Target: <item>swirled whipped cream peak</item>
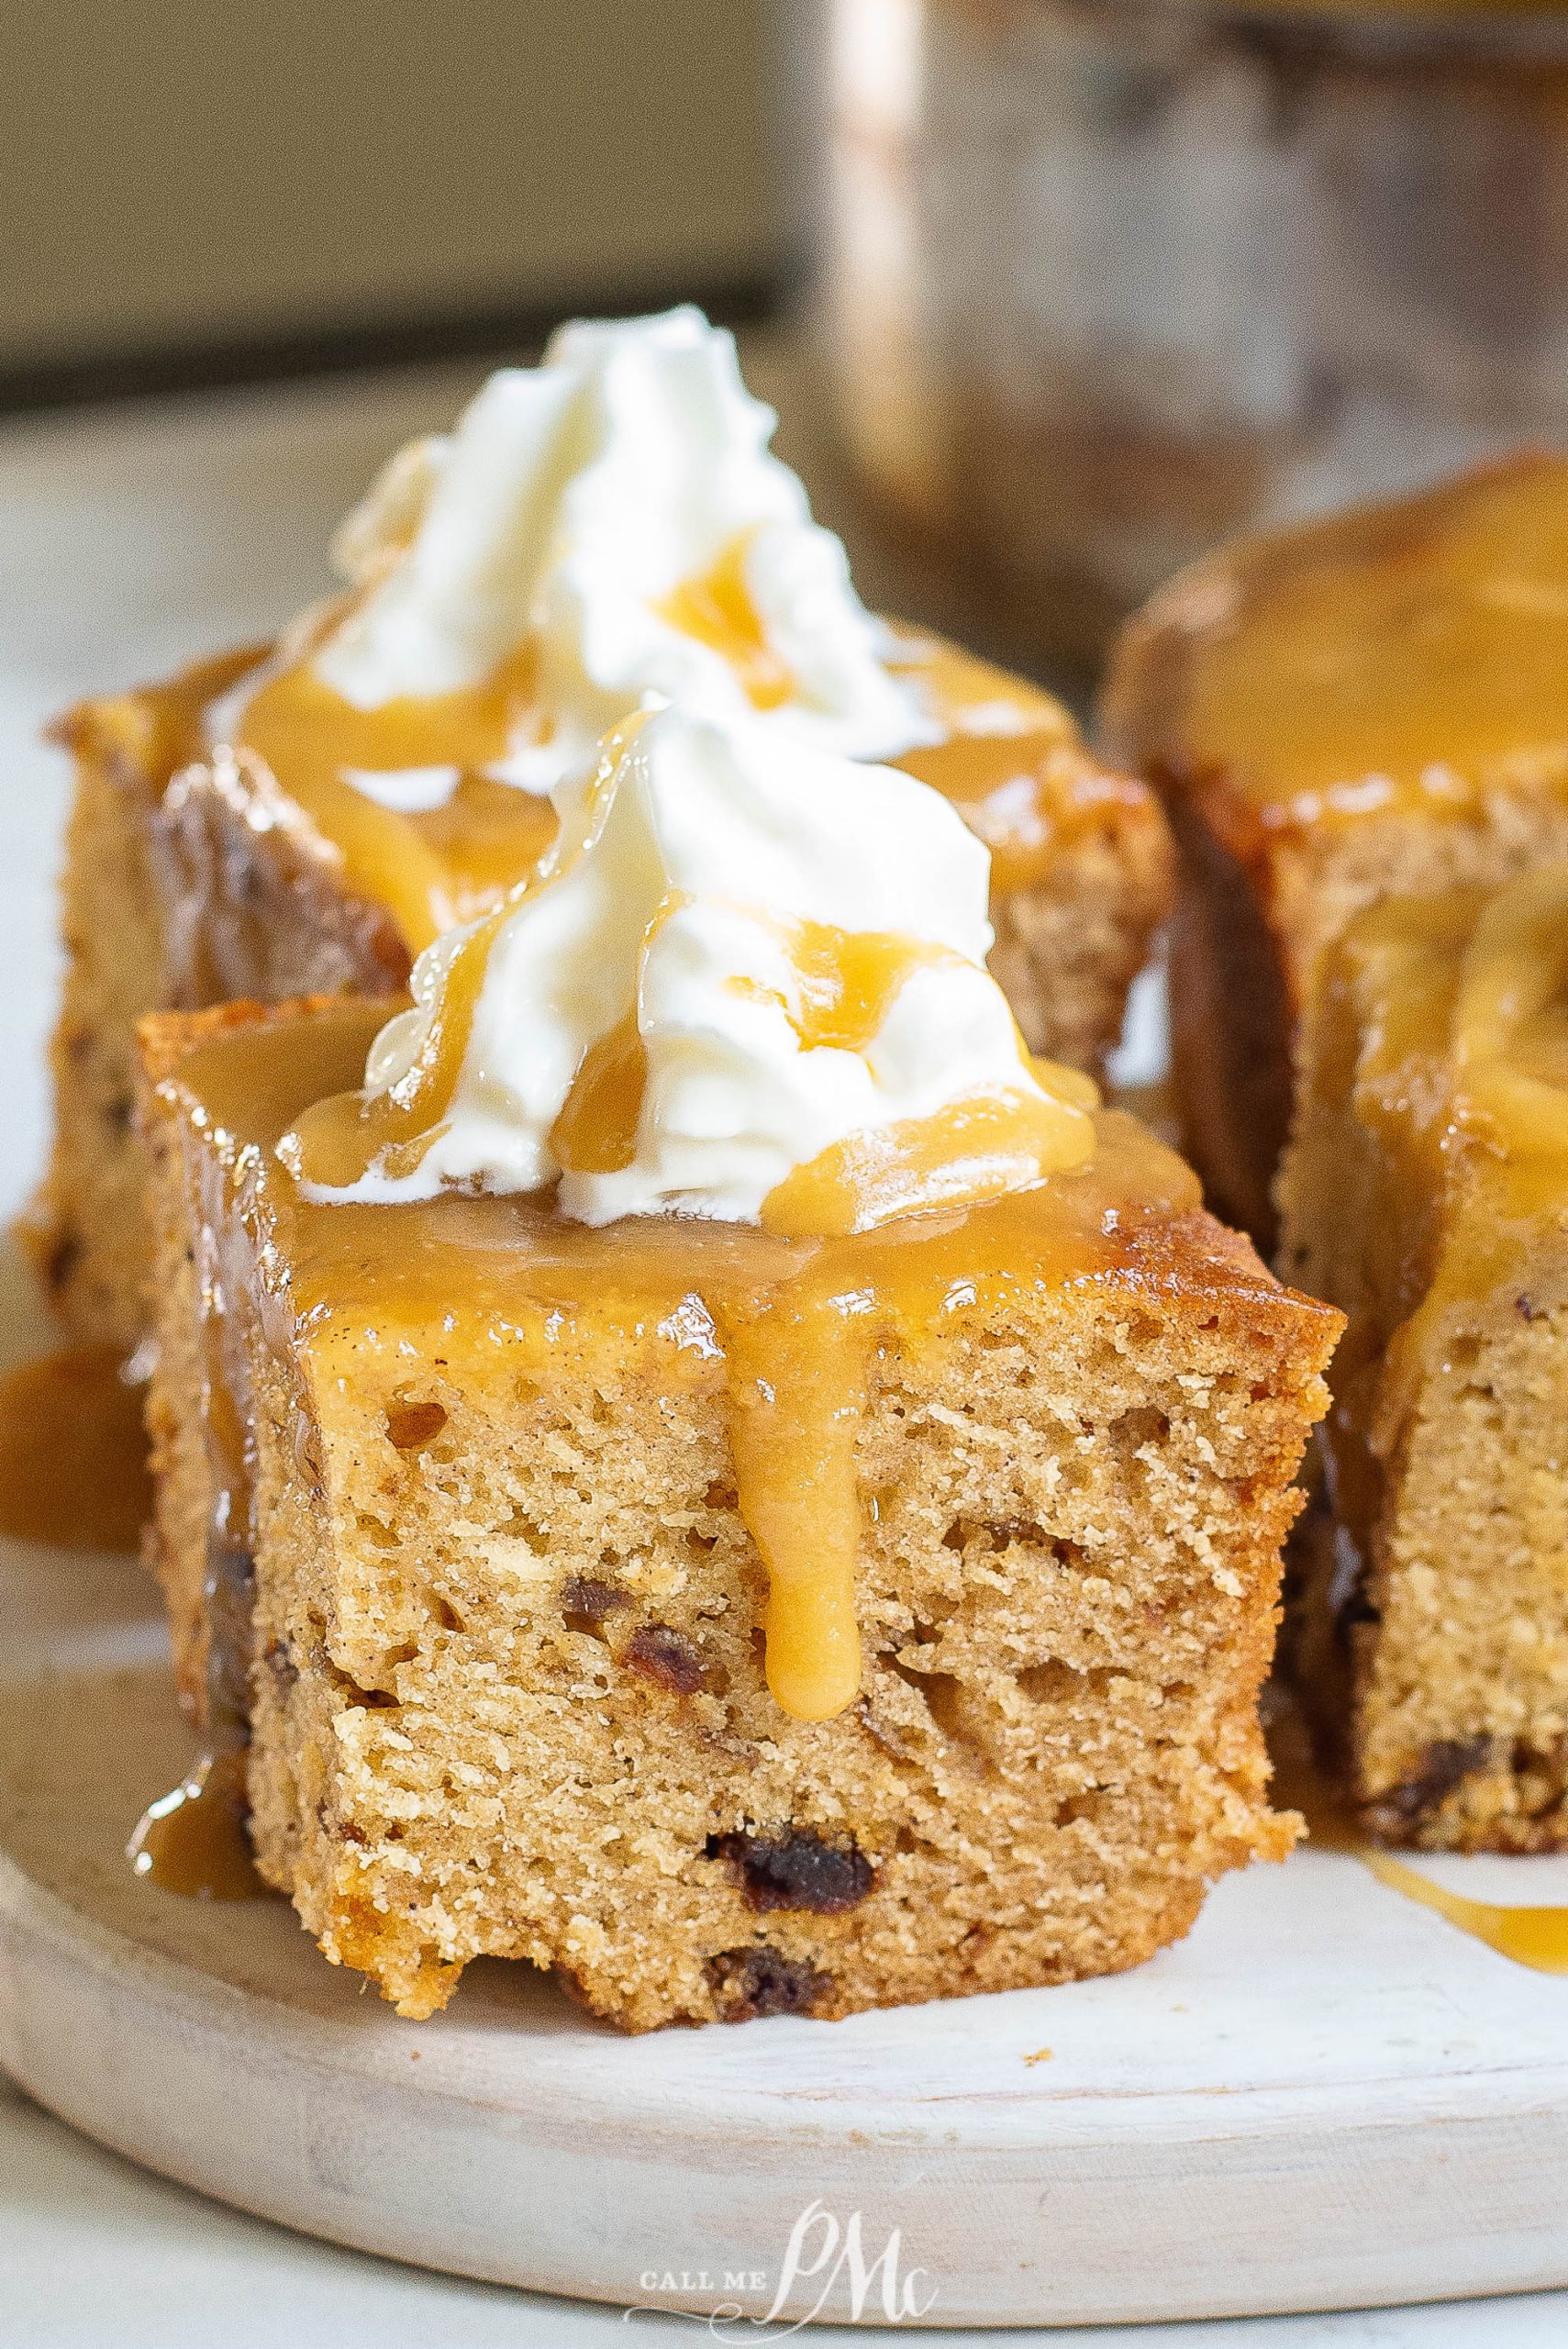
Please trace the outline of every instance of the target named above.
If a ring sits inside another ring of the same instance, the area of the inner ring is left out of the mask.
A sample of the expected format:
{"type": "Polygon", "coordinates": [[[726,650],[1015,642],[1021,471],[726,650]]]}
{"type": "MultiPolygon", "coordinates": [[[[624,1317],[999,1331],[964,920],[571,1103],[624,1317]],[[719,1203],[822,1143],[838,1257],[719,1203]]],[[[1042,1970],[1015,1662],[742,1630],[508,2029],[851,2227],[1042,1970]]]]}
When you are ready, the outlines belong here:
{"type": "Polygon", "coordinates": [[[841,541],[813,520],[804,484],[768,448],[777,417],[744,387],[733,339],[690,306],[628,322],[574,322],[555,333],[539,367],[495,373],[447,438],[417,442],[395,458],[339,534],[334,555],[356,593],[306,653],[311,677],[356,712],[439,707],[462,764],[463,698],[510,685],[503,740],[485,741],[483,773],[540,794],[585,759],[606,729],[651,700],[671,701],[721,720],[754,714],[791,739],[861,759],[892,756],[936,736],[914,687],[886,666],[892,639],[854,594],[841,541]]]}
{"type": "Polygon", "coordinates": [[[940,796],[904,773],[800,747],[749,717],[735,724],[669,707],[634,718],[607,738],[591,774],[557,792],[562,830],[541,873],[479,922],[444,933],[415,964],[412,1008],[391,1019],[372,1046],[363,1091],[316,1105],[278,1151],[314,1199],[425,1200],[448,1188],[529,1194],[554,1186],[561,1213],[591,1225],[668,1211],[756,1224],[788,1237],[853,1233],[903,1214],[1026,1188],[1095,1154],[1094,1085],[1080,1074],[1029,1061],[1004,996],[986,972],[988,853],[940,796]]]}

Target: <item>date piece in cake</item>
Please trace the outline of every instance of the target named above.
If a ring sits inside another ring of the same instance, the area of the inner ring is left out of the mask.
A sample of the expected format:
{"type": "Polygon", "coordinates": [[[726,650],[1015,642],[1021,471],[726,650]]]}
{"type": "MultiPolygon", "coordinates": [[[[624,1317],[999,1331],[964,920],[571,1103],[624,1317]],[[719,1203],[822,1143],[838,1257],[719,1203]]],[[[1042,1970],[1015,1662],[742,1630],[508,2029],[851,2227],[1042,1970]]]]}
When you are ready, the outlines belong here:
{"type": "Polygon", "coordinates": [[[1131,1965],[1187,1930],[1218,1874],[1290,1846],[1292,1822],[1270,1814],[1255,1699],[1273,1649],[1280,1545],[1338,1315],[1276,1285],[1244,1242],[1202,1213],[1188,1170],[1125,1117],[1099,1113],[1095,1163],[1029,1191],[837,1241],[784,1241],[754,1227],[645,1216],[595,1229],[564,1221],[548,1197],[443,1195],[412,1205],[323,1204],[303,1197],[271,1146],[318,1097],[356,1084],[382,1010],[345,1002],[153,1019],[144,1029],[158,1246],[157,1537],[183,1690],[198,1718],[246,1737],[257,1862],[334,1960],[363,1969],[406,2016],[429,2014],[482,1953],[552,1965],[595,2010],[628,2028],[789,2011],[814,2014],[1092,1975],[1131,1965]],[[836,1559],[849,1572],[860,1692],[830,1718],[800,1719],[825,1653],[818,1603],[836,1559]],[[248,1691],[248,1723],[216,1717],[236,1686],[248,1691]]]}
{"type": "Polygon", "coordinates": [[[1530,452],[1419,495],[1242,542],[1184,570],[1125,629],[1104,696],[1107,740],[1163,789],[1184,868],[1171,963],[1173,1050],[1190,1149],[1214,1203],[1269,1243],[1275,1225],[1271,1186],[1290,1119],[1292,1042],[1311,1025],[1318,958],[1356,912],[1390,896],[1496,883],[1568,849],[1568,666],[1562,656],[1568,607],[1568,458],[1530,452]]]}
{"type": "Polygon", "coordinates": [[[1350,1325],[1330,1375],[1336,1400],[1324,1442],[1337,1525],[1292,1613],[1296,1676],[1340,1749],[1364,1822],[1384,1840],[1439,1849],[1549,1850],[1568,1845],[1568,866],[1555,866],[1491,891],[1462,889],[1367,909],[1327,952],[1296,1133],[1279,1181],[1285,1252],[1312,1289],[1346,1310],[1350,1325]]]}

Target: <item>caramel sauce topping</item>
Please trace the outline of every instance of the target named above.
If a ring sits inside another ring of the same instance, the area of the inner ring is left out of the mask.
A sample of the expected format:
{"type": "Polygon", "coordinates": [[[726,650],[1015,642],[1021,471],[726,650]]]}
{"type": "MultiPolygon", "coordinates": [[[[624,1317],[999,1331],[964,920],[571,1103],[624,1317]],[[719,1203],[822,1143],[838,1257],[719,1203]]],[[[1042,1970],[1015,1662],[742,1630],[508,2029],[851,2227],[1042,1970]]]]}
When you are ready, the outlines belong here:
{"type": "MultiPolygon", "coordinates": [[[[1040,1098],[1018,1090],[968,1096],[933,1113],[849,1137],[792,1172],[763,1200],[761,1219],[763,1229],[790,1237],[851,1237],[906,1216],[945,1207],[963,1207],[1036,1185],[1054,1174],[1085,1163],[1095,1149],[1093,1125],[1077,1111],[1093,1107],[1089,1099],[1040,1098]]],[[[1067,1073],[1050,1069],[1047,1082],[1067,1073]]]]}
{"type": "Polygon", "coordinates": [[[149,1806],[127,1847],[134,1872],[167,1890],[190,1898],[226,1901],[258,1897],[266,1889],[256,1869],[246,1831],[247,1804],[244,1753],[237,1749],[205,1756],[181,1786],[149,1806]]]}
{"type": "Polygon", "coordinates": [[[307,1201],[271,1152],[305,1105],[352,1085],[381,1015],[377,1007],[347,1003],[306,1015],[281,1014],[195,1047],[177,1082],[195,1100],[273,1243],[256,1252],[259,1264],[282,1267],[259,1310],[311,1351],[320,1375],[363,1380],[383,1359],[401,1380],[421,1356],[438,1352],[453,1378],[540,1377],[553,1362],[646,1363],[664,1392],[688,1383],[721,1393],[730,1426],[740,1512],[769,1570],[767,1675],[781,1706],[801,1720],[828,1719],[853,1699],[860,1672],[852,1575],[862,1525],[853,1463],[865,1397],[884,1348],[917,1354],[935,1333],[1045,1288],[1124,1275],[1136,1266],[1141,1219],[1196,1210],[1197,1182],[1178,1158],[1118,1112],[1094,1118],[1095,1157],[1027,1190],[890,1221],[867,1231],[806,1238],[675,1215],[629,1219],[593,1230],[559,1216],[549,1197],[462,1196],[391,1206],[307,1201]]]}
{"type": "Polygon", "coordinates": [[[579,1174],[610,1173],[623,1171],[635,1158],[647,1076],[647,1055],[634,1008],[588,1050],[549,1138],[550,1151],[562,1167],[579,1174]]]}
{"type": "Polygon", "coordinates": [[[851,932],[805,919],[787,925],[787,940],[800,1002],[791,1019],[803,1049],[828,1048],[862,1053],[884,1024],[895,998],[915,968],[960,959],[940,947],[925,944],[896,933],[851,932]]]}
{"type": "Polygon", "coordinates": [[[525,651],[480,687],[426,699],[406,698],[361,710],[337,695],[304,661],[264,682],[244,707],[236,744],[261,758],[342,858],[345,884],[354,894],[388,908],[414,956],[443,930],[470,918],[524,875],[550,844],[556,822],[550,801],[495,780],[483,772],[528,734],[534,706],[533,657],[525,651]],[[351,774],[456,767],[460,777],[451,797],[439,807],[405,814],[386,807],[353,784],[351,774]]]}
{"type": "Polygon", "coordinates": [[[503,906],[485,918],[457,949],[448,967],[417,1059],[399,1084],[384,1092],[347,1091],[315,1101],[303,1112],[285,1146],[285,1160],[296,1178],[329,1188],[351,1187],[375,1165],[392,1180],[407,1176],[417,1169],[450,1110],[469,1046],[473,1019],[487,968],[490,949],[509,908],[503,906]]]}
{"type": "Polygon", "coordinates": [[[869,1350],[862,1331],[842,1297],[808,1278],[784,1294],[763,1290],[753,1312],[733,1298],[721,1324],[728,1370],[728,1423],[739,1508],[768,1574],[769,1596],[764,1618],[765,1665],[769,1688],[784,1711],[805,1721],[832,1719],[853,1702],[861,1684],[862,1663],[854,1575],[861,1537],[861,1506],[854,1454],[867,1392],[869,1350]]]}
{"type": "Polygon", "coordinates": [[[1085,750],[1066,707],[1045,691],[938,638],[902,629],[891,668],[917,685],[946,738],[888,761],[943,794],[993,853],[993,893],[1006,895],[1038,884],[1063,845],[1147,804],[1142,785],[1096,762],[1085,750]]]}
{"type": "Polygon", "coordinates": [[[1568,1974],[1568,1907],[1545,1904],[1506,1905],[1482,1901],[1458,1894],[1386,1854],[1367,1847],[1358,1854],[1380,1882],[1404,1897],[1440,1914],[1451,1924],[1506,1957],[1536,1971],[1557,1975],[1568,1974]]]}
{"type": "Polygon", "coordinates": [[[127,1381],[111,1349],[82,1347],[24,1362],[0,1378],[0,1534],[61,1547],[134,1552],[151,1507],[139,1389],[127,1381]]]}
{"type": "Polygon", "coordinates": [[[1144,634],[1110,693],[1113,712],[1125,698],[1140,749],[1201,785],[1212,782],[1250,807],[1267,830],[1299,829],[1402,807],[1462,818],[1496,785],[1568,791],[1568,462],[1528,455],[1413,499],[1340,516],[1199,563],[1156,600],[1144,634]]]}
{"type": "MultiPolygon", "coordinates": [[[[496,781],[484,771],[520,740],[545,739],[529,647],[481,688],[361,711],[316,677],[306,657],[258,684],[236,728],[237,746],[265,764],[340,862],[346,888],[391,914],[412,958],[446,927],[478,917],[528,874],[553,841],[556,816],[549,799],[496,781]],[[350,772],[386,773],[416,767],[456,767],[460,780],[444,805],[405,811],[383,805],[350,781],[350,772]]],[[[1147,805],[1141,786],[1097,764],[1083,747],[1067,711],[1046,693],[940,640],[902,630],[890,666],[919,689],[946,739],[891,761],[947,796],[992,852],[994,889],[1005,893],[1036,883],[1066,841],[1147,805]]],[[[204,712],[266,657],[254,648],[192,669],[166,685],[73,712],[60,729],[73,743],[95,742],[161,790],[180,768],[205,757],[204,712]]],[[[795,688],[769,646],[745,588],[741,553],[733,548],[704,579],[685,584],[667,603],[666,617],[729,658],[758,707],[776,707],[795,688]]]]}
{"type": "Polygon", "coordinates": [[[746,531],[732,540],[706,574],[684,582],[655,607],[657,614],[673,628],[718,652],[735,673],[753,707],[762,711],[777,708],[793,697],[797,686],[792,672],[770,641],[746,582],[745,563],[754,532],[746,531]]]}

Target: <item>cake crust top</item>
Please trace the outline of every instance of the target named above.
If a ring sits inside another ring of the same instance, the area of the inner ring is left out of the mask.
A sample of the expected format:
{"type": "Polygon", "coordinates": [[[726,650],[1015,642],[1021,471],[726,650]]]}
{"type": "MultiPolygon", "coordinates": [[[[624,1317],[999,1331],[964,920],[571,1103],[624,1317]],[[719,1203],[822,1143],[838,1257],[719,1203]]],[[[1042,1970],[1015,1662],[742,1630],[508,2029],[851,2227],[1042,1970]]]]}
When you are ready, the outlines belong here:
{"type": "Polygon", "coordinates": [[[1232,835],[1286,834],[1390,811],[1462,818],[1495,787],[1568,796],[1568,668],[1561,655],[1568,602],[1568,456],[1529,451],[1426,491],[1241,541],[1193,563],[1160,591],[1123,631],[1103,697],[1106,734],[1118,752],[1200,799],[1232,835]]]}

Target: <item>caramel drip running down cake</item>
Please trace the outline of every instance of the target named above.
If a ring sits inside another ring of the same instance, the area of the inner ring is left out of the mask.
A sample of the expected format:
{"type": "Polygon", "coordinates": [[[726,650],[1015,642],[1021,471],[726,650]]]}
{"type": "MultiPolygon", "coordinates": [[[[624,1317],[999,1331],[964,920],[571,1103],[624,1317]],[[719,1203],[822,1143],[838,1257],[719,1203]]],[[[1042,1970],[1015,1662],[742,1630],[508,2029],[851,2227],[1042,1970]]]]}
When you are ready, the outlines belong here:
{"type": "Polygon", "coordinates": [[[477,1954],[529,1959],[619,2025],[811,2014],[1062,1979],[1131,1965],[1186,1930],[1218,1874],[1288,1848],[1296,1822],[1269,1813],[1256,1698],[1273,1642],[1280,1547],[1339,1315],[1281,1286],[1200,1208],[1190,1172],[1073,1071],[1029,1057],[986,958],[987,852],[942,796],[903,772],[782,740],[757,721],[662,708],[632,719],[552,791],[559,836],[539,876],[421,953],[405,1005],[342,1000],[156,1017],[142,1030],[158,1245],[157,1540],[184,1695],[216,1746],[241,1754],[256,1859],[333,1960],[361,1968],[408,2017],[430,2014],[477,1954]]]}
{"type": "Polygon", "coordinates": [[[1310,1063],[1318,958],[1359,910],[1394,895],[1499,883],[1529,866],[1568,854],[1568,458],[1530,452],[1415,496],[1349,512],[1224,550],[1181,573],[1124,630],[1107,680],[1104,712],[1111,745],[1162,786],[1181,847],[1184,877],[1171,959],[1173,1049],[1189,1146],[1212,1200],[1269,1245],[1275,1227],[1271,1186],[1290,1119],[1293,1042],[1310,1063]]]}
{"type": "Polygon", "coordinates": [[[994,853],[993,965],[1032,1047],[1092,1069],[1118,1037],[1125,997],[1168,896],[1166,830],[1149,792],[1091,757],[1062,706],[1028,683],[868,613],[854,594],[842,545],[812,519],[803,484],[767,448],[774,416],[744,390],[731,338],[687,308],[654,319],[563,328],[538,368],[497,373],[449,436],[403,450],[339,534],[335,554],[345,589],[264,645],[201,665],[165,685],[79,708],[60,729],[79,767],[64,895],[68,985],[54,1051],[59,1141],[37,1219],[41,1256],[66,1315],[84,1336],[131,1346],[144,1319],[147,1246],[140,1161],[130,1129],[135,1019],[148,1009],[398,987],[436,935],[496,904],[548,849],[555,829],[550,787],[582,764],[605,729],[654,699],[730,721],[746,715],[782,739],[858,760],[895,760],[947,796],[994,853]]]}
{"type": "Polygon", "coordinates": [[[1337,1529],[1301,1599],[1299,1675],[1340,1745],[1364,1820],[1385,1840],[1461,1849],[1546,1850],[1568,1844],[1568,863],[1522,876],[1496,891],[1467,887],[1372,907],[1356,918],[1328,953],[1298,1124],[1280,1181],[1284,1246],[1312,1288],[1347,1311],[1326,1445],[1337,1529]]]}

